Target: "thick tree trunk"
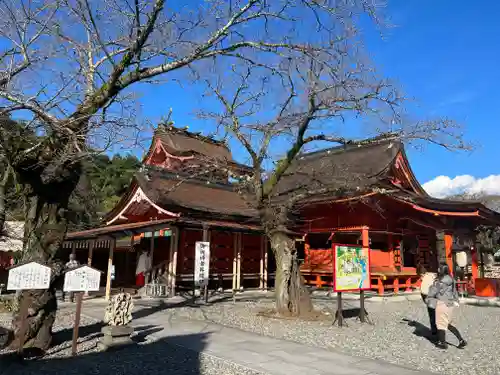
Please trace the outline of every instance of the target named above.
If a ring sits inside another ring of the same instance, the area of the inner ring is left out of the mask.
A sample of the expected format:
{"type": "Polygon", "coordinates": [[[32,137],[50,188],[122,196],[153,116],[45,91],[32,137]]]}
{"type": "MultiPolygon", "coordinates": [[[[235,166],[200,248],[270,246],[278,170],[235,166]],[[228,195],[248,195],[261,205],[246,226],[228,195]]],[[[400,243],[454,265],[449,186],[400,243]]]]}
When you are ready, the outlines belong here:
{"type": "Polygon", "coordinates": [[[6,217],[7,203],[7,186],[9,179],[9,171],[6,165],[0,168],[4,170],[0,176],[0,236],[3,235],[4,230],[5,226],[6,217]]]}
{"type": "MultiPolygon", "coordinates": [[[[25,229],[22,262],[36,261],[51,267],[52,271],[51,284],[49,290],[39,291],[23,291],[19,297],[18,307],[27,302],[29,306],[28,315],[28,325],[27,334],[23,339],[24,347],[37,348],[45,351],[50,347],[52,339],[52,327],[56,318],[57,304],[55,291],[62,275],[62,265],[54,261],[55,254],[62,246],[68,227],[68,214],[67,210],[69,199],[77,184],[80,173],[78,166],[73,166],[71,170],[66,170],[65,176],[45,185],[41,179],[34,178],[32,174],[26,176],[19,172],[20,181],[26,188],[27,194],[26,198],[25,229]]],[[[14,335],[15,339],[12,343],[18,343],[21,319],[22,319],[18,311],[13,320],[14,335]]]]}
{"type": "Polygon", "coordinates": [[[312,312],[313,307],[310,295],[304,284],[303,279],[300,273],[300,265],[297,256],[294,240],[285,233],[277,231],[269,234],[272,249],[275,255],[276,261],[276,279],[275,283],[276,303],[276,309],[279,314],[290,316],[301,316],[306,315],[312,312]]]}

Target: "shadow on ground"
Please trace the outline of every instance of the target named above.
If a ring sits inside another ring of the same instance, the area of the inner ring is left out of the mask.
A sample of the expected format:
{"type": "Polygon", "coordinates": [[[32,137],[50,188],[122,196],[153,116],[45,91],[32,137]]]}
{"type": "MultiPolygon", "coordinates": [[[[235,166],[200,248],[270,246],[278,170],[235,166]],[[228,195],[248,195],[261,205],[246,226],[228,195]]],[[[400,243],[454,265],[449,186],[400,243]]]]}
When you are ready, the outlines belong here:
{"type": "Polygon", "coordinates": [[[426,339],[432,343],[436,342],[435,341],[434,337],[431,332],[430,328],[421,323],[417,321],[404,318],[402,322],[406,323],[407,325],[414,328],[413,334],[418,337],[421,337],[426,339]]]}
{"type": "MultiPolygon", "coordinates": [[[[158,328],[146,326],[138,328],[139,333],[135,338],[137,343],[129,346],[104,352],[79,352],[79,356],[55,358],[55,357],[21,361],[17,355],[11,354],[0,355],[0,374],[10,375],[85,374],[140,375],[149,374],[201,374],[200,355],[196,352],[201,352],[205,347],[209,333],[192,334],[188,335],[167,337],[150,343],[144,343],[148,335],[158,332],[158,328]],[[194,350],[184,349],[187,345],[194,350]]],[[[92,332],[92,328],[88,328],[88,332],[92,332]]]]}

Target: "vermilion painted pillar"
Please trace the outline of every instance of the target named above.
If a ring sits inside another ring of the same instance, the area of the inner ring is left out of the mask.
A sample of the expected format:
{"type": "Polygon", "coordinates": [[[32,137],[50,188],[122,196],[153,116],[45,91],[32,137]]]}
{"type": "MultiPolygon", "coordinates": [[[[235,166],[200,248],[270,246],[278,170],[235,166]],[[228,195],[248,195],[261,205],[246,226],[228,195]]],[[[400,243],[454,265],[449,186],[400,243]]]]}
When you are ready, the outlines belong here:
{"type": "Polygon", "coordinates": [[[471,268],[472,274],[472,280],[474,284],[475,282],[475,280],[480,277],[479,276],[478,256],[478,254],[476,248],[474,247],[471,251],[472,264],[471,268]]]}
{"type": "Polygon", "coordinates": [[[453,266],[453,262],[452,249],[453,239],[452,234],[448,233],[447,232],[444,236],[445,252],[446,258],[446,262],[452,274],[454,270],[453,266]]]}
{"type": "Polygon", "coordinates": [[[387,242],[390,258],[390,262],[389,266],[392,268],[393,267],[395,267],[394,250],[394,245],[393,238],[392,234],[388,234],[387,238],[388,244],[387,242]]]}
{"type": "Polygon", "coordinates": [[[362,230],[362,246],[365,247],[369,247],[369,228],[367,227],[363,227],[362,230]]]}

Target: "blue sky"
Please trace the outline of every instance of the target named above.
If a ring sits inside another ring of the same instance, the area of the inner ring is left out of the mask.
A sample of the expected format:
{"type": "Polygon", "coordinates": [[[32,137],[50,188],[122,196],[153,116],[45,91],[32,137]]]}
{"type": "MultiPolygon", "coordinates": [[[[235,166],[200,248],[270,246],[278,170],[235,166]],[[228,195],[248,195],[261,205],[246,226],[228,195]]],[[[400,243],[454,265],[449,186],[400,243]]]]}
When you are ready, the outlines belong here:
{"type": "MultiPolygon", "coordinates": [[[[407,96],[414,99],[420,114],[424,114],[430,118],[438,116],[448,116],[465,125],[465,137],[476,144],[477,148],[471,153],[451,152],[431,146],[422,151],[409,149],[408,154],[416,176],[423,183],[442,175],[450,176],[469,175],[479,179],[492,175],[500,174],[500,167],[497,161],[497,143],[500,136],[500,127],[496,124],[500,118],[500,93],[498,89],[500,52],[497,40],[500,30],[498,19],[500,12],[500,3],[492,0],[477,2],[461,0],[432,1],[428,0],[390,0],[385,12],[396,26],[384,31],[383,41],[374,30],[365,29],[369,54],[383,73],[400,85],[407,96]]],[[[200,105],[199,88],[187,86],[181,88],[176,85],[144,87],[142,116],[154,122],[167,113],[171,106],[174,110],[174,119],[177,125],[190,125],[190,129],[203,130],[203,124],[193,120],[193,109],[200,105]]]]}

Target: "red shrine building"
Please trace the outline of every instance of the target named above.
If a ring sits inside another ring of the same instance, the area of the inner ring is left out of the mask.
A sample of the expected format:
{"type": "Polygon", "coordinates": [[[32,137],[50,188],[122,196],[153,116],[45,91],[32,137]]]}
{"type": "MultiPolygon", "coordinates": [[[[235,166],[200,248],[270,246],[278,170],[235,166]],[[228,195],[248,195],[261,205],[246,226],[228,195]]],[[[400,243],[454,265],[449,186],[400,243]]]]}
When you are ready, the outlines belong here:
{"type": "MultiPolygon", "coordinates": [[[[100,228],[68,234],[65,248],[76,253],[79,260],[104,271],[107,276],[103,281],[108,298],[113,287],[126,287],[135,285],[138,252],[147,249],[152,259],[146,273],[146,284],[156,280],[165,285],[169,296],[182,289],[192,290],[195,258],[195,242],[210,241],[210,289],[272,288],[276,267],[273,254],[261,229],[257,212],[236,190],[229,177],[229,173],[248,173],[252,169],[234,161],[229,149],[223,142],[171,126],[160,125],[156,130],[140,171],[136,174],[127,192],[112,211],[107,214],[100,228]],[[215,170],[202,168],[208,159],[222,161],[226,167],[215,170]]],[[[420,272],[425,269],[435,270],[439,261],[445,261],[455,269],[454,253],[464,250],[469,254],[469,263],[464,272],[472,281],[479,278],[479,261],[474,245],[474,229],[479,225],[500,225],[500,215],[479,203],[436,199],[428,196],[414,176],[405,153],[403,144],[397,141],[374,141],[364,146],[343,146],[300,155],[278,186],[279,195],[289,194],[300,186],[338,186],[337,191],[346,191],[342,196],[325,194],[311,197],[297,206],[293,229],[302,262],[301,270],[307,283],[319,287],[332,287],[332,244],[337,243],[367,246],[370,250],[372,283],[373,290],[381,294],[411,290],[418,286],[420,272]]]]}

